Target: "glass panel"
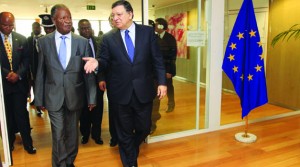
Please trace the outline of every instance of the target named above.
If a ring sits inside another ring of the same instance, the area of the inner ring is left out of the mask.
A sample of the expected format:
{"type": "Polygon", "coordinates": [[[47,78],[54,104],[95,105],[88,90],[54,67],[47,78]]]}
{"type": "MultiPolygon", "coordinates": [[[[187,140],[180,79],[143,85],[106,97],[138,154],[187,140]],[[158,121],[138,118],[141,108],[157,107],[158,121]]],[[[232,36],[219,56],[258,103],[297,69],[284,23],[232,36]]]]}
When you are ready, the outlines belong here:
{"type": "MultiPolygon", "coordinates": [[[[168,112],[169,105],[168,104],[168,97],[160,101],[159,114],[154,114],[158,112],[153,112],[154,123],[157,127],[153,134],[151,136],[156,136],[179,132],[189,130],[196,129],[196,124],[197,114],[196,110],[197,102],[197,79],[198,57],[202,54],[206,54],[205,49],[199,52],[197,47],[186,47],[186,35],[187,31],[197,31],[198,23],[198,1],[196,0],[185,2],[187,1],[174,1],[167,4],[163,1],[155,1],[149,0],[149,19],[154,21],[158,18],[164,18],[168,23],[168,28],[167,32],[171,33],[177,41],[176,75],[173,79],[175,106],[173,112],[168,112]]],[[[201,96],[201,110],[204,111],[204,93],[201,96]]],[[[204,83],[206,78],[202,76],[203,73],[205,77],[205,68],[202,68],[199,76],[203,77],[203,81],[204,83]]],[[[201,115],[201,128],[204,128],[204,112],[201,115]]],[[[154,110],[158,107],[154,104],[154,110]]],[[[206,58],[200,57],[201,61],[206,58]]],[[[203,64],[198,64],[203,67],[203,64]]]]}
{"type": "Polygon", "coordinates": [[[101,32],[102,30],[104,34],[105,33],[111,30],[111,27],[109,21],[101,21],[101,32]]]}
{"type": "MultiPolygon", "coordinates": [[[[267,85],[268,89],[269,103],[253,110],[252,110],[248,116],[249,120],[271,116],[281,114],[287,113],[295,111],[287,108],[293,108],[293,106],[285,105],[278,105],[278,102],[274,103],[274,99],[282,95],[277,94],[278,89],[269,89],[279,83],[275,82],[267,82],[269,81],[273,81],[277,75],[278,71],[274,67],[267,65],[266,67],[267,85]]],[[[242,120],[241,115],[241,110],[239,97],[237,96],[231,83],[227,76],[223,73],[223,83],[222,102],[221,125],[243,121],[242,120]]],[[[269,16],[268,18],[269,10],[269,0],[261,0],[259,1],[253,1],[255,9],[255,13],[258,27],[262,43],[263,49],[263,54],[266,65],[269,60],[268,57],[267,43],[268,29],[269,16]]],[[[226,10],[227,15],[225,15],[225,37],[224,48],[226,48],[227,43],[237,16],[240,6],[241,8],[242,0],[238,0],[237,2],[233,2],[226,0],[226,10]]],[[[272,61],[276,58],[272,56],[272,61]]],[[[280,71],[285,70],[281,68],[280,71]]],[[[280,24],[284,24],[281,21],[280,24]]],[[[286,84],[289,81],[285,81],[286,84]]]]}

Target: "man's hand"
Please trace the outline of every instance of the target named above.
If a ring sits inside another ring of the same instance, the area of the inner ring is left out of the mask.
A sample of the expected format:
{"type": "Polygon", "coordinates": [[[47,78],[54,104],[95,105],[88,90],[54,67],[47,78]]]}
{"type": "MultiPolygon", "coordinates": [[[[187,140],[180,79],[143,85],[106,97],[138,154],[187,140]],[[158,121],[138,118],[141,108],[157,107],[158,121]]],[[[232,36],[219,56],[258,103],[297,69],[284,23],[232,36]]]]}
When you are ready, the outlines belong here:
{"type": "Polygon", "coordinates": [[[166,78],[170,79],[171,77],[172,79],[172,74],[168,73],[166,73],[166,78]]]}
{"type": "Polygon", "coordinates": [[[99,65],[98,60],[94,59],[96,58],[88,57],[84,57],[82,58],[85,62],[86,60],[86,63],[84,67],[84,68],[86,72],[87,73],[91,73],[95,71],[95,70],[98,66],[99,65]]]}
{"type": "Polygon", "coordinates": [[[19,75],[13,72],[10,72],[6,77],[7,80],[12,83],[16,83],[19,79],[19,75]]]}
{"type": "Polygon", "coordinates": [[[99,87],[101,91],[105,91],[106,89],[106,82],[104,81],[100,81],[99,83],[99,87]]]}
{"type": "Polygon", "coordinates": [[[91,112],[92,110],[92,109],[97,105],[93,104],[89,104],[88,107],[91,112]]]}
{"type": "Polygon", "coordinates": [[[159,98],[160,101],[167,93],[167,86],[163,85],[159,85],[157,91],[157,95],[159,98]]]}

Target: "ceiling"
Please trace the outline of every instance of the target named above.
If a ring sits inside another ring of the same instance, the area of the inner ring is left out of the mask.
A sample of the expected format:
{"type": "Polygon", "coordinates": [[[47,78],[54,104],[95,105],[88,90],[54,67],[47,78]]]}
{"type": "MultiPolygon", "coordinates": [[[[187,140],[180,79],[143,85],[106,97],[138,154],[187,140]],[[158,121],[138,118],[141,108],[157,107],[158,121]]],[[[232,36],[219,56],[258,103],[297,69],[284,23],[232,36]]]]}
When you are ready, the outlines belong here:
{"type": "MultiPolygon", "coordinates": [[[[33,19],[38,18],[38,15],[46,13],[46,7],[47,9],[47,13],[50,13],[51,7],[56,4],[62,3],[66,5],[70,9],[73,19],[80,19],[84,18],[92,20],[107,20],[108,17],[111,11],[111,4],[116,0],[0,0],[0,11],[8,11],[14,14],[16,19],[33,19]],[[86,7],[88,5],[96,5],[96,10],[87,10],[86,7]]],[[[162,8],[162,7],[171,5],[186,1],[187,0],[149,0],[149,10],[153,10],[157,8],[162,8]]],[[[141,20],[142,0],[127,0],[132,4],[134,11],[135,16],[135,20],[141,20]]]]}

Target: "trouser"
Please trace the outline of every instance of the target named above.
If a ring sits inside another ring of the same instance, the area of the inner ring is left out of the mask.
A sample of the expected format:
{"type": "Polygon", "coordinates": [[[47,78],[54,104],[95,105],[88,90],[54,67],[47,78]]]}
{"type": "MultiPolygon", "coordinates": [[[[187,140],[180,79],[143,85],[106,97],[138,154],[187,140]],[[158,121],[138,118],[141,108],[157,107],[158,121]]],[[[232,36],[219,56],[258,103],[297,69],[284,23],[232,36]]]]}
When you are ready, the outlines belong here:
{"type": "Polygon", "coordinates": [[[81,110],[80,109],[76,111],[69,111],[65,105],[64,105],[57,111],[48,111],[49,117],[50,117],[52,134],[52,167],[66,167],[67,164],[73,164],[77,155],[78,151],[78,125],[80,112],[81,110]]]}
{"type": "Polygon", "coordinates": [[[152,106],[153,102],[145,103],[140,103],[137,98],[135,94],[133,94],[130,103],[126,105],[113,104],[116,108],[114,115],[115,116],[114,120],[116,127],[118,138],[119,150],[123,166],[125,167],[130,166],[137,166],[137,160],[139,153],[139,145],[143,142],[150,132],[152,106]]]}

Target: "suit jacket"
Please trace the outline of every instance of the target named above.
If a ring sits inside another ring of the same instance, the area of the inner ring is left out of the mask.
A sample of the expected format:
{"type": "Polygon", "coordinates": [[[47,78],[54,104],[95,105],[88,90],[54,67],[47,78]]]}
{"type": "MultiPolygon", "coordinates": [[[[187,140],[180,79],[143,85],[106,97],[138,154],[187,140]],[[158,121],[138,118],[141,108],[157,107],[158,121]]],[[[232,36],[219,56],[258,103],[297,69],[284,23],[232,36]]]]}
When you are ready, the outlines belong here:
{"type": "Polygon", "coordinates": [[[82,109],[85,103],[84,96],[86,96],[89,104],[96,104],[96,83],[94,74],[86,74],[84,70],[84,62],[81,57],[87,57],[91,54],[90,50],[88,40],[80,36],[76,35],[72,33],[71,40],[71,57],[67,66],[65,70],[63,68],[58,57],[55,41],[55,31],[39,39],[38,46],[39,46],[38,69],[36,81],[35,94],[35,106],[45,106],[47,110],[54,111],[58,111],[62,106],[65,103],[67,107],[70,111],[73,111],[82,109]]]}
{"type": "Polygon", "coordinates": [[[15,32],[12,32],[12,55],[12,59],[13,71],[18,74],[21,80],[17,81],[14,85],[6,80],[6,77],[10,71],[10,65],[8,60],[7,55],[2,38],[0,36],[1,42],[0,41],[1,64],[2,76],[3,88],[4,94],[8,94],[16,92],[21,92],[27,94],[29,90],[28,82],[27,78],[27,74],[29,67],[29,62],[28,45],[26,37],[22,35],[15,32]]]}
{"type": "Polygon", "coordinates": [[[176,74],[176,64],[175,64],[177,53],[177,48],[176,39],[170,33],[166,32],[165,33],[162,39],[158,37],[158,43],[160,47],[160,50],[163,55],[164,62],[166,70],[166,72],[172,74],[172,76],[175,76],[176,74]]]}
{"type": "MultiPolygon", "coordinates": [[[[36,77],[37,70],[38,58],[38,52],[36,48],[37,46],[35,41],[34,43],[34,36],[31,36],[27,38],[28,43],[29,47],[29,53],[30,61],[29,66],[30,68],[30,72],[33,78],[31,79],[35,79],[36,77]]],[[[42,37],[42,36],[41,34],[38,38],[42,37]]]]}
{"type": "Polygon", "coordinates": [[[118,29],[114,29],[103,35],[99,53],[99,72],[106,71],[107,92],[109,100],[114,103],[123,104],[128,104],[134,92],[141,103],[146,103],[152,101],[156,95],[156,89],[154,86],[154,72],[157,76],[158,85],[166,85],[164,62],[158,46],[153,28],[146,26],[135,24],[135,38],[135,53],[133,62],[131,62],[128,55],[119,30],[118,29]]]}

